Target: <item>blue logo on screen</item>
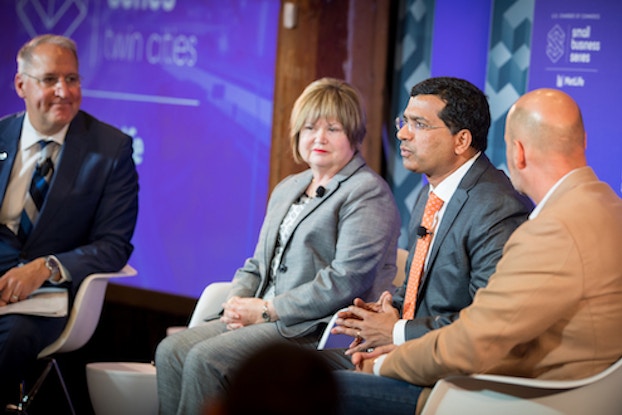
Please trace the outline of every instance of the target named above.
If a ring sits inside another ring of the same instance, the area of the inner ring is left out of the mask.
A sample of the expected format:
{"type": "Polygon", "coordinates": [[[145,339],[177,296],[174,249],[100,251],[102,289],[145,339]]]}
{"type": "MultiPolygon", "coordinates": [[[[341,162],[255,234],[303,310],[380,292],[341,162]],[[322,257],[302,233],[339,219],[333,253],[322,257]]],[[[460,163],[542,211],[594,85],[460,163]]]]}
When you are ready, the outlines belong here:
{"type": "Polygon", "coordinates": [[[547,34],[547,38],[546,53],[550,60],[555,64],[563,55],[564,51],[565,33],[559,25],[555,25],[547,34]]]}
{"type": "Polygon", "coordinates": [[[70,37],[73,33],[86,17],[88,12],[88,0],[18,0],[16,3],[16,13],[19,19],[31,37],[35,37],[40,33],[38,29],[43,29],[43,33],[54,32],[65,36],[70,37]]]}

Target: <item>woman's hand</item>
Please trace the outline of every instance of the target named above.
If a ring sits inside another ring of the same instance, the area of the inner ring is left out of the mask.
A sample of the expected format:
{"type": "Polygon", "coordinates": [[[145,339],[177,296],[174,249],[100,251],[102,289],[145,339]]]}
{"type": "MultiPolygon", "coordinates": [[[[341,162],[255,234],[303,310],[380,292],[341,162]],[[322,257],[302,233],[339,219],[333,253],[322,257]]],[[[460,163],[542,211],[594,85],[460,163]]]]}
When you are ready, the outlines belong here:
{"type": "Polygon", "coordinates": [[[229,330],[234,330],[246,326],[265,322],[262,316],[266,302],[263,299],[251,297],[243,297],[234,296],[225,303],[223,304],[224,312],[220,320],[226,324],[229,330]]]}

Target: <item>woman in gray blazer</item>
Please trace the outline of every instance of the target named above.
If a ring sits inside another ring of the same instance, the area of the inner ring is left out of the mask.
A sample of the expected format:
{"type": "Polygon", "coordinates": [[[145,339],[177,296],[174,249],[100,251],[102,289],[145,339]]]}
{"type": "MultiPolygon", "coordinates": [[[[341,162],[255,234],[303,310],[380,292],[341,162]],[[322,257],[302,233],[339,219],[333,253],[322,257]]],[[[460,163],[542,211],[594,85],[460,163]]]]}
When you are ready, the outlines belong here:
{"type": "Polygon", "coordinates": [[[367,166],[358,149],[366,131],[365,115],[359,95],[353,87],[341,80],[324,78],[310,84],[295,102],[290,121],[290,139],[295,160],[308,164],[309,169],[284,179],[272,192],[254,255],[235,274],[232,287],[220,318],[165,338],[156,349],[156,360],[160,414],[199,414],[205,402],[215,399],[226,387],[233,371],[259,347],[277,341],[290,341],[305,347],[315,347],[327,322],[335,311],[350,304],[355,297],[374,299],[390,285],[396,271],[395,261],[399,224],[399,215],[391,192],[385,181],[367,166]]]}

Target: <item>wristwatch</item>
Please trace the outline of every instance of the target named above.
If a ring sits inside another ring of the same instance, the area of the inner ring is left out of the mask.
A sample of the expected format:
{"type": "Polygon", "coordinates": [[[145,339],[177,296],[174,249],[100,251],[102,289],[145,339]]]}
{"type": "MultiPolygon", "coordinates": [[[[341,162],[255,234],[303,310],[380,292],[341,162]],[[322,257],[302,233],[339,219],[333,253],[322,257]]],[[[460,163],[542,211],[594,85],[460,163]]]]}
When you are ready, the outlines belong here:
{"type": "Polygon", "coordinates": [[[264,303],[261,316],[266,323],[271,321],[271,318],[268,309],[268,304],[269,303],[265,302],[264,303]]]}
{"type": "Polygon", "coordinates": [[[51,282],[58,282],[58,277],[60,273],[60,266],[57,260],[52,256],[47,256],[45,257],[45,261],[44,263],[46,267],[50,272],[50,277],[47,279],[51,282]]]}

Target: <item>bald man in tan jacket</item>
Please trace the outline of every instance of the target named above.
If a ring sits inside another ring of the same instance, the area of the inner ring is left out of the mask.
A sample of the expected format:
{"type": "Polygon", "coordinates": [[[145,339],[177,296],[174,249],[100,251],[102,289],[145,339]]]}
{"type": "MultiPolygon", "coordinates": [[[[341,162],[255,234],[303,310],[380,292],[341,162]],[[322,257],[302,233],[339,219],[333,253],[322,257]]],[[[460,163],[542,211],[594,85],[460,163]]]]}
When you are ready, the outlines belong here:
{"type": "Polygon", "coordinates": [[[359,371],[374,372],[377,376],[351,372],[338,372],[345,414],[389,414],[414,413],[421,386],[430,386],[447,375],[483,373],[561,380],[584,378],[602,371],[622,356],[622,205],[622,201],[608,185],[598,180],[585,158],[586,136],[579,107],[571,97],[558,90],[540,89],[525,94],[513,105],[508,114],[505,134],[507,162],[513,185],[537,204],[528,221],[519,227],[506,243],[503,255],[486,287],[478,291],[471,306],[464,309],[456,322],[399,346],[390,345],[352,356],[359,371]]]}

